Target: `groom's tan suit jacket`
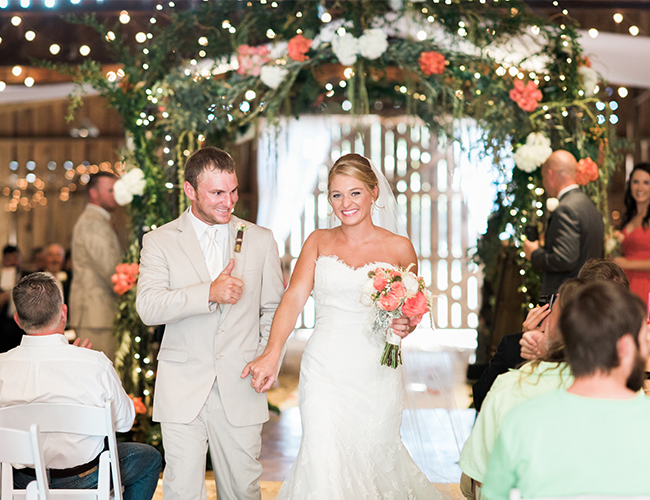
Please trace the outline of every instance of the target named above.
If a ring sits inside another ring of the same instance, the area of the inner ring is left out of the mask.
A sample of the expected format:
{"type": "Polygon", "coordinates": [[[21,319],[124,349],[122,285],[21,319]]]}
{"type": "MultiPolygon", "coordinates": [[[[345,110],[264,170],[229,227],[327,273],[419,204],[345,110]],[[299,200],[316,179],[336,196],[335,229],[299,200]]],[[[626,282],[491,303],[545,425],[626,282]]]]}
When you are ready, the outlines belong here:
{"type": "Polygon", "coordinates": [[[188,423],[196,418],[207,399],[216,378],[226,416],[233,426],[259,425],[268,419],[266,394],[257,394],[251,387],[249,378],[241,380],[240,375],[246,364],[262,353],[267,342],[272,319],[284,290],[277,245],[271,231],[233,216],[229,224],[229,243],[224,252],[228,258],[234,258],[235,264],[232,275],[244,281],[243,293],[236,305],[217,305],[208,302],[211,279],[188,209],[177,219],[144,236],[136,308],[143,322],[148,325],[166,325],[159,354],[154,399],[153,420],[163,422],[188,423]],[[237,228],[246,225],[240,254],[234,252],[237,228]]]}

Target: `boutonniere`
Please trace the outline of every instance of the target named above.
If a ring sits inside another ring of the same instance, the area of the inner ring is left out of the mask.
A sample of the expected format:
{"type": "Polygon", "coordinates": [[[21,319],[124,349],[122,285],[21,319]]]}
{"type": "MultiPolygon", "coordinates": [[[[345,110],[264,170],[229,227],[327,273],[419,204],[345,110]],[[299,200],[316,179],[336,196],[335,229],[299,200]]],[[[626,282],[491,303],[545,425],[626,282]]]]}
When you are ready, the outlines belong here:
{"type": "Polygon", "coordinates": [[[236,253],[240,253],[241,251],[241,247],[243,240],[244,232],[246,231],[247,227],[247,226],[243,224],[237,228],[237,232],[236,236],[234,252],[236,253]]]}

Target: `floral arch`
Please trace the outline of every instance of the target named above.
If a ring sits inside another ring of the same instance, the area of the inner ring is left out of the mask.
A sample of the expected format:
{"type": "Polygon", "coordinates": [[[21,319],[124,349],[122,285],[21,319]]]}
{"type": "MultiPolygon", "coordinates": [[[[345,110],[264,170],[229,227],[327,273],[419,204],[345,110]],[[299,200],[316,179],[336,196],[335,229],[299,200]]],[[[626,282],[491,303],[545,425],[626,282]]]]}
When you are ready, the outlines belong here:
{"type": "MultiPolygon", "coordinates": [[[[509,181],[500,186],[488,232],[479,245],[477,257],[491,273],[495,263],[495,249],[501,245],[498,236],[509,228],[515,247],[529,224],[543,222],[546,213],[539,166],[553,149],[566,148],[582,161],[585,190],[606,214],[606,186],[615,165],[614,130],[596,109],[599,78],[582,54],[574,25],[535,16],[522,0],[367,0],[345,1],[218,0],[200,3],[196,10],[183,10],[160,4],[152,17],[157,21],[135,49],[121,34],[118,25],[109,29],[90,16],[76,21],[93,26],[105,39],[123,69],[105,76],[98,63],[90,61],[74,71],[78,83],[89,83],[121,113],[128,138],[124,163],[127,174],[120,183],[132,223],[131,244],[124,262],[137,262],[142,233],[174,218],[186,205],[182,189],[184,159],[203,144],[227,146],[263,116],[272,122],[285,115],[349,113],[357,116],[392,108],[421,118],[433,130],[454,140],[457,119],[472,118],[482,132],[481,146],[509,181]]],[[[154,374],[150,340],[152,331],[141,324],[134,307],[135,289],[123,294],[115,327],[122,341],[117,363],[128,392],[150,397],[154,374]]],[[[534,297],[539,280],[523,259],[519,263],[526,279],[523,291],[534,297]]],[[[124,267],[122,281],[128,281],[129,268],[124,267]]]]}

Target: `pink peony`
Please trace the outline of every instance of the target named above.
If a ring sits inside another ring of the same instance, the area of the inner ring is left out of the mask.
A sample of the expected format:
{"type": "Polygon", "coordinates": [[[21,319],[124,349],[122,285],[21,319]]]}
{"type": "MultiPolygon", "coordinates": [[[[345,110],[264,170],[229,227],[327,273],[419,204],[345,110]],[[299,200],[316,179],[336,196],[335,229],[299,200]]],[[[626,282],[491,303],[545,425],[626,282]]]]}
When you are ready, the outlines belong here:
{"type": "Polygon", "coordinates": [[[424,315],[429,310],[428,307],[426,298],[423,292],[418,292],[416,295],[406,300],[402,308],[402,313],[408,317],[411,318],[424,315]]]}
{"type": "Polygon", "coordinates": [[[392,293],[388,293],[388,294],[381,297],[379,301],[379,307],[386,311],[393,311],[398,308],[399,304],[398,298],[392,293]]]}
{"type": "Polygon", "coordinates": [[[375,289],[378,291],[383,291],[386,286],[388,282],[388,279],[386,275],[383,271],[378,269],[375,275],[373,284],[375,289]]]}
{"type": "Polygon", "coordinates": [[[269,50],[266,46],[253,47],[246,45],[240,45],[237,50],[238,64],[239,62],[238,74],[245,75],[259,76],[262,66],[269,61],[269,50]]]}
{"type": "Polygon", "coordinates": [[[406,293],[406,290],[404,286],[401,282],[397,281],[391,284],[391,293],[395,295],[396,298],[400,299],[404,297],[406,293]]]}
{"type": "Polygon", "coordinates": [[[287,47],[288,52],[289,56],[292,60],[302,62],[309,58],[305,55],[311,47],[312,41],[313,40],[305,38],[302,34],[298,34],[289,41],[287,47]]]}
{"type": "Polygon", "coordinates": [[[530,112],[534,111],[543,97],[542,93],[533,81],[529,81],[525,86],[522,80],[516,80],[514,83],[514,87],[510,92],[510,98],[517,103],[520,108],[525,111],[530,112]]]}
{"type": "Polygon", "coordinates": [[[427,75],[442,74],[444,70],[446,61],[445,57],[441,54],[435,51],[431,51],[427,52],[422,52],[418,60],[419,65],[422,72],[427,75]]]}
{"type": "Polygon", "coordinates": [[[587,157],[579,161],[577,167],[576,182],[583,186],[587,184],[592,181],[594,181],[599,178],[598,166],[591,158],[587,157]]]}
{"type": "Polygon", "coordinates": [[[123,263],[116,266],[116,273],[111,277],[111,281],[114,285],[113,289],[115,293],[122,295],[132,289],[136,282],[139,271],[139,265],[136,263],[123,263]]]}

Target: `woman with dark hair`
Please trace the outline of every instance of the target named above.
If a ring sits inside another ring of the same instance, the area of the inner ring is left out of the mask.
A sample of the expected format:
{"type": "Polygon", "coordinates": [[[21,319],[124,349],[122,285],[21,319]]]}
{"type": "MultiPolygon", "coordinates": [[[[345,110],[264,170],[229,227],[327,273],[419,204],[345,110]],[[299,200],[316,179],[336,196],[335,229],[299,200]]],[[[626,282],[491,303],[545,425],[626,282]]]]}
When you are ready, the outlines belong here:
{"type": "Polygon", "coordinates": [[[650,163],[638,163],[633,169],[630,176],[624,198],[625,210],[621,226],[623,257],[616,257],[612,260],[625,271],[629,281],[631,291],[640,296],[644,301],[648,301],[650,289],[650,163]]]}

